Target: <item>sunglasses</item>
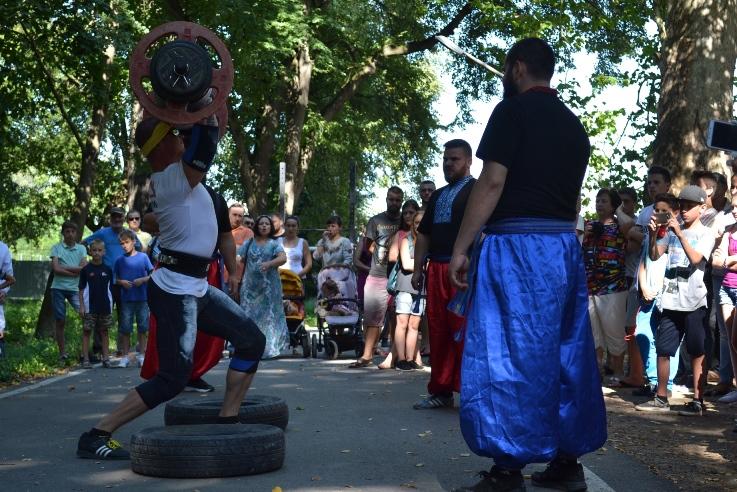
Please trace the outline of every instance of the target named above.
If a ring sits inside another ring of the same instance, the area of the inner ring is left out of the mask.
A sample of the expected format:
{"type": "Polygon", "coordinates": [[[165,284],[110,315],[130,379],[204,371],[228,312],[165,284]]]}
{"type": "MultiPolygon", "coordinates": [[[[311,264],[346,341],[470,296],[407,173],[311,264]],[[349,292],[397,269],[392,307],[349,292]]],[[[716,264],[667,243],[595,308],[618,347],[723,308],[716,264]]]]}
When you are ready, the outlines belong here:
{"type": "Polygon", "coordinates": [[[251,221],[244,221],[244,225],[251,227],[251,226],[255,225],[255,222],[251,221]]]}
{"type": "Polygon", "coordinates": [[[139,221],[141,220],[140,217],[131,217],[127,218],[127,221],[139,221]]]}

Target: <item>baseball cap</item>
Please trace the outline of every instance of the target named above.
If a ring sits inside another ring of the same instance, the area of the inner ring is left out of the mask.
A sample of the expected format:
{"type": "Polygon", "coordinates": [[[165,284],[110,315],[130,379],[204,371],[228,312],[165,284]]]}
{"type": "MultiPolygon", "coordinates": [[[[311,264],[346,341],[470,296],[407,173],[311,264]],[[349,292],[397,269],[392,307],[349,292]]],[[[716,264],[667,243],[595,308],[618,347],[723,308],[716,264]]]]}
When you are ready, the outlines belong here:
{"type": "Polygon", "coordinates": [[[125,215],[125,211],[123,208],[119,207],[112,207],[110,210],[110,215],[125,215]]]}
{"type": "Polygon", "coordinates": [[[678,197],[679,200],[689,201],[694,203],[705,204],[707,196],[705,191],[699,187],[694,185],[688,185],[683,188],[680,193],[678,197]]]}

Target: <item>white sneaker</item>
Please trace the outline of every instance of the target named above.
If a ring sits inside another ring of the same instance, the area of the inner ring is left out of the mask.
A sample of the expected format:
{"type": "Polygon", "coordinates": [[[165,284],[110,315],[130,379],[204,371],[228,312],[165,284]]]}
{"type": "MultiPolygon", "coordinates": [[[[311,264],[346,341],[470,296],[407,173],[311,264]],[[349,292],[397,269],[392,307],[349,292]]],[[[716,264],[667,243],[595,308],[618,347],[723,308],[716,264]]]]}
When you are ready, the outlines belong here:
{"type": "Polygon", "coordinates": [[[737,402],[737,390],[733,390],[728,393],[717,400],[718,402],[723,403],[732,403],[737,402]]]}

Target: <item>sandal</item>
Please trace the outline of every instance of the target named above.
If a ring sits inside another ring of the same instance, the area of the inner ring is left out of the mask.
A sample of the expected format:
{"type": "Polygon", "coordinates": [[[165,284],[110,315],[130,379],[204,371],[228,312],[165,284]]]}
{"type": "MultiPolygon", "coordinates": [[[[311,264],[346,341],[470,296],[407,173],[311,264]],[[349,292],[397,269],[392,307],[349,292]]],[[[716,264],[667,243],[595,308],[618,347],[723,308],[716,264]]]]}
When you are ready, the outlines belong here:
{"type": "Polygon", "coordinates": [[[347,367],[351,369],[364,368],[369,367],[373,365],[373,361],[372,360],[368,360],[361,358],[359,358],[359,359],[347,366],[347,367]]]}

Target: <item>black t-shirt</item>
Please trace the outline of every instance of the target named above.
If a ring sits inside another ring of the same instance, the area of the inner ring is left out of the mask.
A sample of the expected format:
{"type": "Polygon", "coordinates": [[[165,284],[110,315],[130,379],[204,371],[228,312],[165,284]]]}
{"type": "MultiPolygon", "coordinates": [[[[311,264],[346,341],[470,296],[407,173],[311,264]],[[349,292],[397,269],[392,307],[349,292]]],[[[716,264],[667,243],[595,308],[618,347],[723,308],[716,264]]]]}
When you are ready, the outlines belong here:
{"type": "Polygon", "coordinates": [[[574,221],[576,217],[576,205],[590,156],[590,144],[584,128],[579,120],[559,99],[551,88],[534,88],[519,95],[502,100],[495,108],[490,118],[475,156],[485,161],[494,161],[506,167],[508,172],[502,195],[488,223],[506,218],[521,217],[549,218],[574,221]]]}
{"type": "MultiPolygon", "coordinates": [[[[203,185],[212,199],[214,207],[218,228],[218,235],[231,232],[232,228],[230,223],[228,206],[223,196],[208,185],[204,184],[203,185]]],[[[212,257],[214,257],[218,250],[217,245],[212,257]]]]}
{"type": "Polygon", "coordinates": [[[80,272],[79,279],[79,290],[82,291],[82,299],[79,300],[84,304],[86,312],[90,314],[111,314],[113,301],[111,288],[113,275],[112,270],[104,264],[96,265],[90,262],[85,265],[80,272]]]}
{"type": "Polygon", "coordinates": [[[452,192],[452,185],[447,185],[435,191],[432,195],[424,215],[418,227],[419,232],[429,237],[428,253],[437,256],[450,256],[459,231],[468,199],[474,184],[476,180],[470,177],[465,183],[457,183],[461,187],[455,195],[450,208],[443,211],[439,210],[438,201],[446,193],[452,192]]]}

